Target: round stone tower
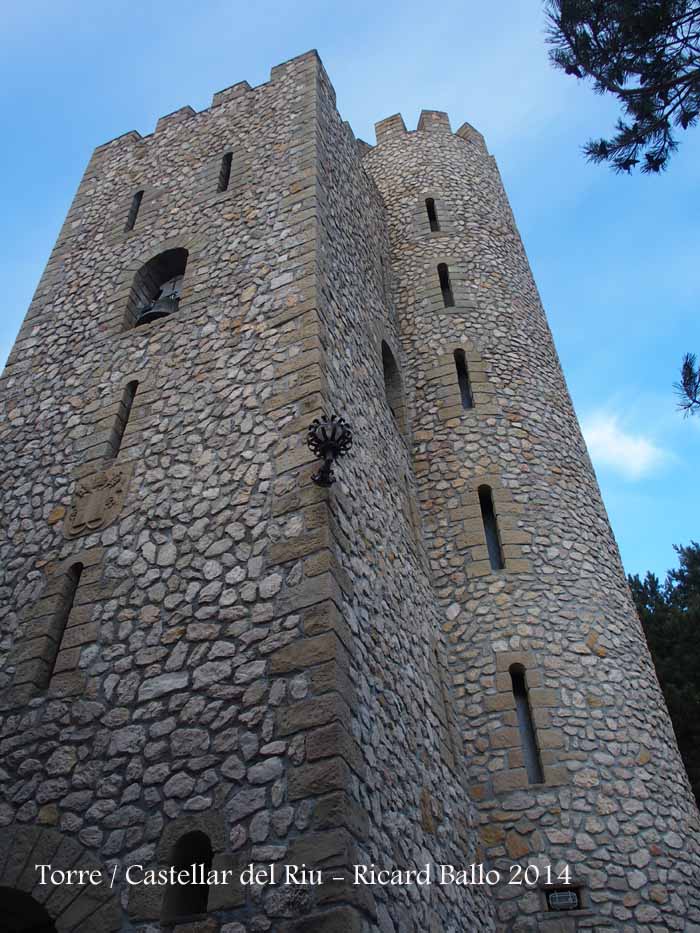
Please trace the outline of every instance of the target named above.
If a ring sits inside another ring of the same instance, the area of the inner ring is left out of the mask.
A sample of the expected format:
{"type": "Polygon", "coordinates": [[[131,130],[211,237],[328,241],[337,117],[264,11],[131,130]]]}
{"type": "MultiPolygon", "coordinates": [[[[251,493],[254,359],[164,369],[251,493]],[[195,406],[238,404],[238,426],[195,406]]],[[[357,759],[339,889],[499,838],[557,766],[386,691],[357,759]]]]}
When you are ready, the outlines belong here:
{"type": "Polygon", "coordinates": [[[446,113],[423,111],[416,132],[407,132],[400,115],[377,124],[377,146],[367,151],[362,162],[380,190],[387,212],[394,292],[406,361],[405,383],[424,532],[436,595],[441,604],[472,800],[479,806],[484,854],[506,881],[536,881],[532,885],[502,884],[496,891],[498,918],[502,930],[688,930],[700,922],[698,816],[599,491],[529,266],[496,166],[479,133],[466,123],[453,135],[446,113]],[[536,866],[525,879],[513,865],[536,866]]]}

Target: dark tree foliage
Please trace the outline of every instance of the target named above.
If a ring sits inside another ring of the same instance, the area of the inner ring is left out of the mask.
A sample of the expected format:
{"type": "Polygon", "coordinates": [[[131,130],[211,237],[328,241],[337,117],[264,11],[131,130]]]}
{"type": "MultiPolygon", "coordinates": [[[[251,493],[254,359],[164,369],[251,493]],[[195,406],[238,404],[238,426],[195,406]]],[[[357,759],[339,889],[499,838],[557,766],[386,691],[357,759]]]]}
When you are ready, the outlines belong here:
{"type": "Polygon", "coordinates": [[[679,568],[669,571],[663,586],[654,574],[648,573],[642,582],[637,574],[627,578],[643,627],[661,686],[666,700],[680,750],[696,799],[700,806],[700,545],[692,541],[689,547],[675,547],[679,560],[679,568]]]}
{"type": "Polygon", "coordinates": [[[615,135],[608,139],[591,140],[583,147],[586,154],[593,162],[608,162],[618,171],[630,171],[641,162],[641,172],[658,172],[666,167],[669,157],[678,146],[674,133],[678,128],[684,130],[696,123],[700,109],[700,0],[545,0],[551,61],[568,74],[593,80],[595,92],[616,94],[622,108],[622,116],[617,123],[615,135]]]}
{"type": "Polygon", "coordinates": [[[695,354],[689,353],[683,358],[680,382],[674,385],[679,397],[679,407],[686,415],[700,411],[700,368],[697,364],[695,354]]]}

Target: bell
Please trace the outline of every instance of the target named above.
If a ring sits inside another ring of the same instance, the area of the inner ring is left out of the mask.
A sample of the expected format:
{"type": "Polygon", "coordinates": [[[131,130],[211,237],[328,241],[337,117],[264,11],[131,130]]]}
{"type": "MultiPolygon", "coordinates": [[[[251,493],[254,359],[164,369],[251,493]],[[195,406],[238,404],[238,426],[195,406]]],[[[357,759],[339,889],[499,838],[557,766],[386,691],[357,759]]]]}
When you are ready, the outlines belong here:
{"type": "Polygon", "coordinates": [[[137,321],[135,326],[139,326],[160,318],[164,318],[177,311],[179,303],[179,296],[174,295],[160,297],[151,305],[143,309],[137,321]]]}

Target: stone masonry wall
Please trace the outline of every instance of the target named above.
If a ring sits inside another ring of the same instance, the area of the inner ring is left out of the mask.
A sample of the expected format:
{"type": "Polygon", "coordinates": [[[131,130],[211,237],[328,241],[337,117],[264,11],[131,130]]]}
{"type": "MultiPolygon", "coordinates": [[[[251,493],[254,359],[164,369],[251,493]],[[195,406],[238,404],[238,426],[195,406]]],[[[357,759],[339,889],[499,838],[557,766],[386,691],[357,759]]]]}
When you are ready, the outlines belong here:
{"type": "Polygon", "coordinates": [[[518,931],[615,928],[623,931],[692,930],[700,921],[698,817],[590,463],[531,274],[497,170],[479,134],[466,124],[453,135],[445,113],[423,112],[416,132],[407,132],[399,116],[377,124],[377,146],[367,151],[362,162],[377,184],[386,206],[394,284],[405,361],[403,371],[425,535],[435,588],[440,602],[472,796],[480,807],[482,844],[491,863],[507,875],[510,864],[569,865],[582,888],[583,910],[560,915],[547,911],[542,888],[502,887],[498,892],[499,929],[518,931]],[[524,666],[545,783],[528,783],[509,670],[514,663],[524,666]],[[504,570],[491,570],[478,498],[479,485],[491,486],[505,564],[504,570]],[[416,222],[428,196],[449,211],[448,224],[438,232],[416,222]],[[465,350],[475,407],[463,409],[453,350],[465,350]],[[437,274],[438,263],[447,263],[453,278],[454,306],[445,307],[437,274]]]}

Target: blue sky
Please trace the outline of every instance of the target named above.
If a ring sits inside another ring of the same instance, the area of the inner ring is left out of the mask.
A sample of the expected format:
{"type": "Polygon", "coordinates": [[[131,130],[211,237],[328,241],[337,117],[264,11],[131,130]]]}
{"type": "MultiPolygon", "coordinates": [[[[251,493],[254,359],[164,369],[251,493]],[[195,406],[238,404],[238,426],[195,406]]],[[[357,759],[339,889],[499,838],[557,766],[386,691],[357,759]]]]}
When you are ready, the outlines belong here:
{"type": "Polygon", "coordinates": [[[268,79],[270,66],[317,47],[337,91],[339,110],[358,136],[374,143],[373,122],[400,111],[412,130],[422,108],[448,110],[455,129],[466,119],[483,132],[498,162],[532,265],[628,572],[664,571],[676,563],[672,545],[700,539],[696,465],[700,451],[700,418],[684,420],[677,412],[672,386],[684,351],[700,351],[698,316],[700,237],[697,215],[699,189],[700,131],[686,133],[666,175],[622,177],[584,162],[580,152],[582,142],[613,127],[616,104],[549,67],[544,41],[544,18],[540,2],[467,3],[444,0],[440,5],[408,1],[334,3],[261,0],[253,4],[154,0],[138,5],[132,0],[27,0],[4,7],[0,46],[0,89],[5,141],[0,150],[0,275],[6,290],[0,322],[0,364],[5,360],[93,147],[131,129],[151,133],[158,117],[189,103],[197,110],[209,105],[212,93],[243,79],[256,85],[268,79]]]}

